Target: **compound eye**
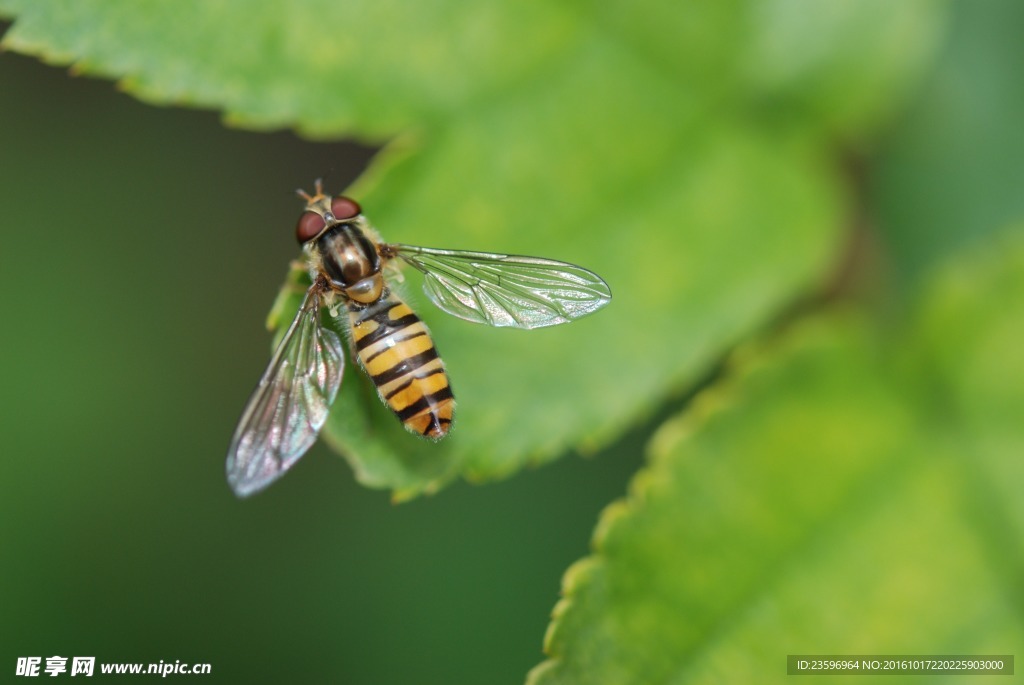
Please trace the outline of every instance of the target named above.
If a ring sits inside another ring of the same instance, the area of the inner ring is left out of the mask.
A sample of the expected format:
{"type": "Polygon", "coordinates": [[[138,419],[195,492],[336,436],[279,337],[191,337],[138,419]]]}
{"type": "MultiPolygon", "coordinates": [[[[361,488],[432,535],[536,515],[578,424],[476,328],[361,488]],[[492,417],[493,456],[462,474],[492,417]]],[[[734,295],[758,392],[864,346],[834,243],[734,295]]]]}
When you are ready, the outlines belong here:
{"type": "Polygon", "coordinates": [[[303,244],[316,237],[324,228],[326,224],[322,216],[315,212],[311,211],[306,211],[301,215],[296,228],[296,237],[299,243],[303,244]]]}
{"type": "Polygon", "coordinates": [[[334,217],[339,220],[345,220],[353,218],[361,213],[361,209],[358,203],[350,198],[339,196],[332,199],[331,211],[334,217]]]}

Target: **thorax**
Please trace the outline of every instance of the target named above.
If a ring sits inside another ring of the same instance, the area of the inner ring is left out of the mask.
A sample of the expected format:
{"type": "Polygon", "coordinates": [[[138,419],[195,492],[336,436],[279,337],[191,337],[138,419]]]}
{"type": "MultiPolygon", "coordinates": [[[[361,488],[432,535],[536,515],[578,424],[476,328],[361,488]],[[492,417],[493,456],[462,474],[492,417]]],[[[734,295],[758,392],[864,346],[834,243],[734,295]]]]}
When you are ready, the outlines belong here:
{"type": "Polygon", "coordinates": [[[358,302],[369,303],[378,300],[383,290],[383,279],[381,273],[381,260],[376,243],[358,225],[342,222],[328,229],[314,242],[310,251],[314,267],[328,282],[333,289],[358,302]]]}

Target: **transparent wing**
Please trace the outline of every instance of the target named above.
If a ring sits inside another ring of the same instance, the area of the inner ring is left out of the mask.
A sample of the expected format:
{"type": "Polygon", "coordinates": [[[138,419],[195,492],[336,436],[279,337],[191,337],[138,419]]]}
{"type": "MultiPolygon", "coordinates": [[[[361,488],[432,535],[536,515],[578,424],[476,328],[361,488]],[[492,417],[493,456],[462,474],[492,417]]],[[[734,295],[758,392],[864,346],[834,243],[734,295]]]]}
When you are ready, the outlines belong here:
{"type": "Polygon", "coordinates": [[[238,497],[245,497],[263,489],[279,477],[312,446],[327,417],[340,385],[344,366],[342,342],[335,332],[320,325],[319,309],[322,286],[314,284],[307,292],[299,311],[280,343],[268,367],[248,402],[237,427],[228,452],[226,467],[228,482],[238,497]]]}
{"type": "Polygon", "coordinates": [[[536,328],[564,323],[579,318],[604,306],[611,300],[611,292],[607,284],[593,272],[572,264],[535,257],[425,248],[405,245],[390,245],[386,248],[425,275],[424,290],[433,303],[445,312],[467,320],[499,327],[536,328]]]}

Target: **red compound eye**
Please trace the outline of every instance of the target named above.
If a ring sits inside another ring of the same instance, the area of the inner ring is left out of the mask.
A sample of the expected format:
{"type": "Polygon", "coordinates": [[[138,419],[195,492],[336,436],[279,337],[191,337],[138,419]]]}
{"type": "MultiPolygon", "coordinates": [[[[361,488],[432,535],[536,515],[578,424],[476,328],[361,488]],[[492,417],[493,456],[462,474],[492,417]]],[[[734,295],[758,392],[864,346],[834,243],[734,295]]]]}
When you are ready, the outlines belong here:
{"type": "Polygon", "coordinates": [[[335,218],[339,220],[345,220],[353,218],[361,213],[361,209],[358,203],[351,199],[340,196],[333,198],[331,206],[331,211],[335,218]]]}
{"type": "Polygon", "coordinates": [[[299,243],[303,244],[316,237],[322,231],[326,224],[323,218],[315,212],[311,211],[306,211],[301,215],[296,227],[296,237],[299,243]]]}

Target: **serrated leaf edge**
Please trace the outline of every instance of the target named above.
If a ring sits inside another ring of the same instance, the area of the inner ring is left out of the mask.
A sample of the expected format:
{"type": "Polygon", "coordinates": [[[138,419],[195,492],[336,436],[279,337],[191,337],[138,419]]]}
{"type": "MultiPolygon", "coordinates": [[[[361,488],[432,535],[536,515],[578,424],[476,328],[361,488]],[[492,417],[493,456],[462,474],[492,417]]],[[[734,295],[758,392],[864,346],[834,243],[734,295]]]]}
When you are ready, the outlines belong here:
{"type": "Polygon", "coordinates": [[[542,675],[557,667],[561,659],[558,643],[565,614],[572,608],[578,590],[604,567],[606,542],[616,528],[646,502],[652,491],[665,481],[664,474],[669,469],[672,449],[690,439],[700,430],[741,403],[743,398],[742,389],[751,377],[767,367],[778,365],[786,360],[764,353],[764,344],[751,343],[736,350],[731,356],[721,380],[697,394],[689,406],[659,425],[645,447],[646,464],[630,479],[626,495],[609,503],[600,513],[591,540],[591,554],[572,563],[563,574],[560,596],[551,613],[551,619],[543,638],[543,651],[548,657],[527,672],[526,685],[539,685],[542,675]]]}

